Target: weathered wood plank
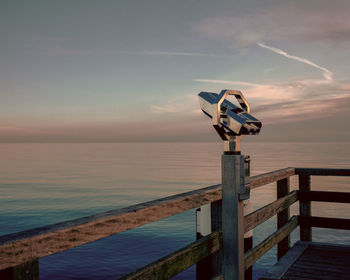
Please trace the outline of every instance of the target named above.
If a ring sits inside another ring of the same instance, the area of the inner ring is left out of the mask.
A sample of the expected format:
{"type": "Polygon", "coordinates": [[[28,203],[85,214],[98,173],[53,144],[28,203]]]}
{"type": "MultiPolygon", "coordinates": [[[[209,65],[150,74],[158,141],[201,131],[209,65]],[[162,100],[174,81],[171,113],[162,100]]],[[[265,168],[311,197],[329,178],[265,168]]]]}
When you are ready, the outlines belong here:
{"type": "Polygon", "coordinates": [[[298,218],[297,216],[293,216],[290,220],[290,221],[277,231],[272,234],[258,245],[249,251],[245,254],[245,268],[247,268],[254,264],[258,259],[262,256],[274,246],[292,232],[298,225],[298,218]]]}
{"type": "Polygon", "coordinates": [[[264,274],[262,278],[258,279],[261,280],[278,280],[282,278],[283,276],[291,266],[302,254],[309,246],[310,244],[307,242],[302,242],[298,241],[275,265],[264,274]]]}
{"type": "Polygon", "coordinates": [[[299,216],[299,222],[301,226],[307,226],[325,228],[341,229],[350,230],[350,219],[335,218],[321,217],[311,216],[313,217],[299,216]]]}
{"type": "Polygon", "coordinates": [[[308,242],[313,246],[310,246],[310,249],[313,250],[317,249],[320,250],[324,251],[328,250],[335,251],[339,251],[343,252],[350,253],[350,247],[349,245],[339,244],[335,244],[320,242],[308,242]],[[330,248],[332,249],[329,249],[330,248]]]}
{"type": "Polygon", "coordinates": [[[310,264],[314,262],[316,257],[319,266],[336,265],[340,267],[344,267],[344,266],[348,267],[349,265],[350,259],[350,255],[348,258],[344,258],[340,260],[339,260],[335,258],[339,253],[338,251],[336,255],[334,252],[330,252],[330,254],[326,256],[320,256],[320,252],[318,250],[317,253],[310,253],[306,256],[303,256],[303,260],[302,260],[304,264],[310,264]]]}
{"type": "Polygon", "coordinates": [[[319,191],[300,191],[299,190],[298,195],[299,200],[304,201],[302,202],[315,201],[327,202],[346,203],[350,203],[350,192],[339,192],[319,191]]]}
{"type": "Polygon", "coordinates": [[[334,280],[347,278],[350,274],[350,269],[349,265],[350,257],[350,246],[344,245],[336,245],[323,243],[309,242],[297,242],[289,252],[271,269],[259,280],[296,279],[330,279],[334,280]],[[289,261],[290,265],[284,266],[285,258],[294,251],[297,245],[305,246],[307,248],[299,248],[299,252],[289,261]]]}
{"type": "MultiPolygon", "coordinates": [[[[281,198],[285,196],[289,193],[290,189],[290,177],[287,177],[287,178],[277,181],[277,199],[281,198]]],[[[277,258],[280,259],[290,248],[290,235],[287,235],[283,240],[278,243],[277,254],[277,258]]],[[[283,210],[277,214],[277,229],[279,229],[285,225],[288,221],[290,217],[290,211],[289,207],[288,207],[283,210]]]]}
{"type": "Polygon", "coordinates": [[[315,268],[307,270],[307,267],[303,266],[301,267],[296,265],[293,269],[293,271],[287,273],[285,277],[281,279],[287,279],[289,280],[294,278],[290,277],[292,276],[296,277],[294,279],[298,279],[298,280],[302,279],[315,280],[330,280],[349,279],[343,276],[347,274],[346,273],[340,272],[333,272],[329,270],[315,268]]]}
{"type": "Polygon", "coordinates": [[[26,231],[14,234],[6,235],[0,237],[0,270],[21,264],[36,258],[40,258],[46,256],[59,252],[118,233],[130,229],[155,221],[186,211],[207,203],[221,199],[221,189],[220,185],[215,185],[210,187],[171,196],[149,202],[143,203],[120,209],[113,210],[86,217],[26,231]]]}
{"type": "Polygon", "coordinates": [[[350,169],[346,169],[328,168],[295,168],[295,173],[299,175],[299,174],[303,174],[317,176],[350,176],[350,169]]]}
{"type": "Polygon", "coordinates": [[[287,167],[289,168],[286,168],[255,176],[250,177],[250,188],[252,189],[271,183],[284,179],[291,176],[295,175],[295,168],[291,167],[287,167]]]}
{"type": "Polygon", "coordinates": [[[221,246],[221,242],[222,234],[219,232],[215,232],[198,240],[182,249],[181,249],[146,266],[132,273],[119,279],[126,280],[144,280],[146,279],[151,280],[155,280],[168,279],[188,268],[202,259],[219,250],[221,246]]]}
{"type": "Polygon", "coordinates": [[[343,279],[348,279],[350,272],[350,268],[349,264],[350,260],[350,246],[346,245],[336,245],[321,243],[308,242],[309,246],[297,260],[288,270],[282,279],[301,279],[305,278],[312,279],[330,279],[334,280],[343,279]]]}
{"type": "MultiPolygon", "coordinates": [[[[307,192],[311,190],[311,179],[310,175],[303,173],[299,173],[299,191],[302,191],[307,192]]],[[[300,225],[300,240],[303,241],[312,241],[312,230],[310,226],[303,224],[305,225],[300,225]]],[[[304,216],[307,217],[311,216],[311,202],[309,201],[300,201],[299,204],[299,210],[300,216],[304,216]]]]}
{"type": "Polygon", "coordinates": [[[278,213],[289,207],[297,201],[297,193],[296,191],[292,191],[292,192],[285,196],[261,208],[260,208],[244,217],[246,218],[245,219],[244,230],[246,232],[254,228],[258,225],[264,222],[278,213]]]}

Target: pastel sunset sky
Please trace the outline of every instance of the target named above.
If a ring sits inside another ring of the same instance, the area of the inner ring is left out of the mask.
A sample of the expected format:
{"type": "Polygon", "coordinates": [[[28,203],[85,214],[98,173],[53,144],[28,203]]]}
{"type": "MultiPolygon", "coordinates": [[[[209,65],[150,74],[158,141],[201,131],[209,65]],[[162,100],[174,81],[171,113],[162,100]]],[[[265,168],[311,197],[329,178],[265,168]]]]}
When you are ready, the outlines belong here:
{"type": "Polygon", "coordinates": [[[22,1],[2,0],[0,7],[0,142],[109,142],[132,141],[220,141],[209,120],[199,109],[197,94],[201,91],[218,92],[225,88],[241,90],[252,107],[252,114],[263,122],[262,135],[247,137],[254,141],[350,141],[350,0],[320,0],[292,1],[268,0],[223,1],[189,0],[108,1],[104,0],[42,0],[22,1]]]}

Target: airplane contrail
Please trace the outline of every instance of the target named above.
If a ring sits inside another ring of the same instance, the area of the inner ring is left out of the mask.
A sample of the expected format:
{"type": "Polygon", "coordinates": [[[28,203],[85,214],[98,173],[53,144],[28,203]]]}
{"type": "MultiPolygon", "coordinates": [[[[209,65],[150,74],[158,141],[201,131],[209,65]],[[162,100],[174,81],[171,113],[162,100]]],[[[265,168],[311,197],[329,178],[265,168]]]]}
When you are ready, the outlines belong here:
{"type": "Polygon", "coordinates": [[[292,55],[291,55],[284,51],[280,49],[274,47],[268,46],[262,43],[258,43],[257,45],[261,47],[269,50],[273,52],[286,57],[309,65],[322,71],[324,79],[328,81],[328,82],[332,82],[333,80],[333,73],[324,67],[318,65],[307,59],[292,55]]]}

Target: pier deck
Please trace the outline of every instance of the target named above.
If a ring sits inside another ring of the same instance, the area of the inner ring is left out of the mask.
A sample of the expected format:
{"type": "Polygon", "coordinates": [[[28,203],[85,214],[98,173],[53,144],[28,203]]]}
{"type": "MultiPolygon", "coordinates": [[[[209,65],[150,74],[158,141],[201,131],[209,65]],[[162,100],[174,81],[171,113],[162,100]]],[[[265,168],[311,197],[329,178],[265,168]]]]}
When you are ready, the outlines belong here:
{"type": "Polygon", "coordinates": [[[290,279],[288,280],[301,279],[299,280],[308,279],[319,279],[323,280],[350,279],[350,246],[346,245],[337,245],[324,243],[306,242],[302,242],[298,241],[293,247],[284,257],[282,257],[278,263],[260,279],[265,280],[290,279]]]}

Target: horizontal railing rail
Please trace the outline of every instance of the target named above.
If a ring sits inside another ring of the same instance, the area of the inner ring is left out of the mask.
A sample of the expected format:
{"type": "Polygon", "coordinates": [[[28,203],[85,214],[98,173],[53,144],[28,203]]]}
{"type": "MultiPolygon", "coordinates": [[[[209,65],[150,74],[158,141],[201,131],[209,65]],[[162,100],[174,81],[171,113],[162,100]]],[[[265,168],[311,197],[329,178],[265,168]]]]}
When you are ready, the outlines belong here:
{"type": "Polygon", "coordinates": [[[328,168],[295,168],[295,174],[300,175],[298,174],[303,174],[315,176],[350,176],[350,169],[329,168],[328,168]]]}
{"type": "MultiPolygon", "coordinates": [[[[151,201],[82,218],[42,227],[0,237],[0,270],[15,266],[78,246],[156,221],[207,204],[222,200],[222,188],[220,184],[151,201]]],[[[311,216],[310,207],[310,202],[314,201],[350,203],[350,194],[341,192],[310,191],[310,176],[350,176],[350,169],[306,168],[295,168],[291,167],[251,177],[250,176],[246,186],[254,189],[277,181],[277,200],[262,207],[244,217],[244,232],[247,232],[274,216],[278,215],[278,229],[259,244],[245,253],[244,266],[248,268],[275,245],[279,245],[279,257],[285,253],[289,248],[290,243],[289,238],[291,232],[300,224],[301,236],[312,239],[307,230],[312,227],[321,227],[350,229],[350,219],[315,217],[311,216]],[[289,178],[294,175],[299,175],[300,190],[289,192],[289,178]],[[300,215],[289,218],[289,207],[300,199],[300,215]]],[[[121,279],[168,279],[221,249],[222,235],[221,231],[216,231],[167,256],[124,277],[121,279]]]]}
{"type": "Polygon", "coordinates": [[[309,201],[327,202],[346,203],[350,203],[350,193],[348,192],[340,192],[320,191],[298,191],[298,198],[304,202],[309,201]]]}
{"type": "Polygon", "coordinates": [[[187,269],[188,268],[197,263],[202,259],[218,251],[221,247],[222,233],[220,232],[215,232],[210,234],[171,254],[158,260],[151,264],[145,266],[136,271],[119,279],[122,280],[159,279],[168,279],[187,269]]]}
{"type": "Polygon", "coordinates": [[[289,167],[287,168],[286,168],[270,172],[255,176],[251,176],[249,180],[248,181],[248,185],[249,183],[251,189],[253,189],[266,185],[270,183],[273,183],[278,181],[289,177],[295,175],[295,168],[293,167],[289,167]]]}
{"type": "Polygon", "coordinates": [[[251,266],[267,252],[273,247],[289,235],[298,225],[298,218],[297,216],[293,216],[285,225],[276,231],[259,244],[250,250],[245,254],[245,268],[249,268],[251,266]]]}
{"type": "MultiPolygon", "coordinates": [[[[157,261],[138,270],[122,278],[123,280],[140,279],[167,279],[186,269],[195,264],[202,259],[212,254],[221,249],[221,232],[215,232],[194,242],[190,245],[157,261]],[[189,248],[196,248],[196,253],[189,253],[189,248]],[[167,269],[171,264],[173,269],[167,269]],[[173,274],[174,270],[178,273],[173,274]],[[174,260],[176,255],[176,263],[174,260]],[[167,268],[166,272],[163,268],[167,268]]],[[[269,204],[245,216],[244,232],[247,232],[290,206],[297,201],[297,192],[293,191],[288,195],[269,204]]],[[[247,269],[250,266],[266,252],[289,234],[297,225],[297,217],[294,216],[287,225],[264,241],[260,247],[256,247],[247,253],[245,259],[245,265],[247,269]]]]}
{"type": "Polygon", "coordinates": [[[307,226],[323,228],[342,229],[346,230],[350,230],[350,219],[340,218],[321,217],[313,216],[299,216],[299,224],[302,226],[307,225],[307,226]]]}
{"type": "MultiPolygon", "coordinates": [[[[0,237],[0,270],[10,267],[18,265],[36,258],[40,258],[60,252],[128,230],[198,207],[221,199],[222,193],[221,184],[208,187],[175,195],[119,209],[109,211],[77,219],[7,235],[0,237]]],[[[250,186],[256,188],[272,182],[277,178],[284,178],[289,174],[293,173],[295,168],[287,168],[256,176],[250,177],[250,186]]]]}
{"type": "Polygon", "coordinates": [[[97,240],[165,218],[194,208],[210,202],[221,199],[221,193],[220,185],[215,185],[210,187],[175,195],[160,199],[106,212],[93,215],[86,217],[26,231],[14,234],[11,234],[0,237],[0,270],[9,267],[17,265],[35,258],[39,258],[50,255],[97,240]]]}
{"type": "Polygon", "coordinates": [[[298,200],[296,191],[294,191],[283,197],[269,204],[262,207],[251,213],[246,216],[245,215],[245,220],[244,231],[247,232],[253,229],[260,224],[266,221],[275,215],[279,213],[285,209],[289,207],[298,200]]]}

